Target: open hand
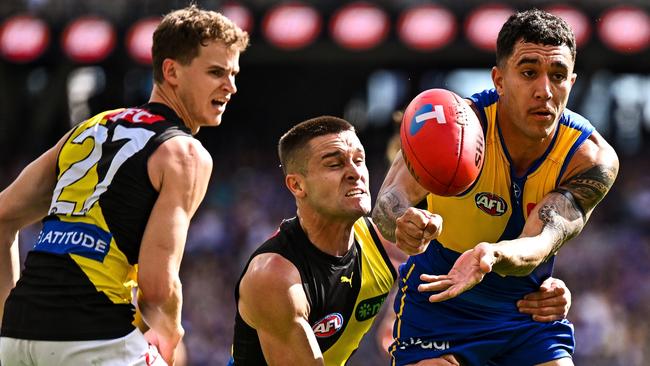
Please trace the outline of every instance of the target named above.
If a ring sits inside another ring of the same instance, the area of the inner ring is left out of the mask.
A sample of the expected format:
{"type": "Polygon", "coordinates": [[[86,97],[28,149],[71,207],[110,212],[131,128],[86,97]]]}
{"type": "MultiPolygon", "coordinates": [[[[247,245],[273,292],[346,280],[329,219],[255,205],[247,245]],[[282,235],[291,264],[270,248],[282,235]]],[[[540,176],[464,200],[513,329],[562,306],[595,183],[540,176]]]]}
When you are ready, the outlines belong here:
{"type": "Polygon", "coordinates": [[[474,248],[463,253],[456,261],[447,275],[435,275],[421,274],[420,279],[426,282],[418,286],[418,291],[422,292],[431,291],[442,291],[429,297],[429,302],[441,302],[455,297],[470,289],[480,282],[487,273],[491,272],[493,266],[496,260],[490,243],[480,243],[474,248]]]}

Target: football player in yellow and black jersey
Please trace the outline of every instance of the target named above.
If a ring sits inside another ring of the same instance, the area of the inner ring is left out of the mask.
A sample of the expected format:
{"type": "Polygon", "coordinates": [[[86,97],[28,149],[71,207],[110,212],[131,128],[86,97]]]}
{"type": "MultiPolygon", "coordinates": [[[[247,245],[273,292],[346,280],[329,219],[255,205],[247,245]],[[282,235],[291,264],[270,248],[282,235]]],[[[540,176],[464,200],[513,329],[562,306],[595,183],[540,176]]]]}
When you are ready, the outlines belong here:
{"type": "Polygon", "coordinates": [[[189,222],[204,196],[211,172],[212,160],[205,148],[193,136],[201,126],[219,126],[227,102],[236,91],[234,77],[239,70],[238,57],[248,44],[248,35],[221,14],[191,6],[166,15],[153,35],[154,86],[149,103],[139,107],[103,112],[76,126],[52,148],[28,166],[12,184],[0,194],[0,277],[3,281],[0,304],[4,303],[0,344],[2,365],[173,365],[175,350],[184,333],[180,320],[182,297],[178,273],[189,222]],[[18,268],[13,241],[19,229],[43,217],[43,227],[33,248],[28,254],[23,272],[12,291],[18,268]],[[136,310],[132,302],[132,287],[139,287],[137,301],[142,317],[150,329],[144,336],[134,324],[136,310]]]}
{"type": "Polygon", "coordinates": [[[618,159],[614,150],[585,118],[565,108],[575,79],[575,38],[566,21],[544,11],[530,10],[513,14],[503,26],[497,40],[497,65],[492,69],[493,89],[474,94],[467,100],[482,122],[486,145],[484,165],[475,183],[465,192],[453,197],[440,197],[429,193],[411,176],[400,156],[394,162],[381,188],[373,217],[384,236],[402,245],[427,246],[424,253],[412,256],[400,269],[400,290],[393,307],[397,315],[394,332],[395,341],[390,350],[395,365],[407,365],[445,356],[446,364],[479,365],[573,365],[571,358],[574,348],[573,325],[566,319],[541,324],[517,311],[516,301],[551,275],[554,256],[567,241],[579,234],[596,205],[603,199],[614,182],[618,171],[618,159]],[[426,227],[439,225],[441,217],[444,221],[444,231],[433,237],[427,235],[426,227]],[[411,207],[426,198],[427,210],[411,207]]]}
{"type": "MultiPolygon", "coordinates": [[[[322,116],[301,123],[293,127],[279,140],[279,154],[285,177],[285,184],[295,197],[298,216],[284,221],[276,233],[252,254],[235,289],[237,305],[231,365],[241,366],[280,365],[317,365],[340,366],[345,364],[373,323],[396,278],[396,270],[387,253],[391,245],[379,236],[367,215],[370,211],[370,198],[364,149],[350,123],[337,117],[322,116]]],[[[537,292],[526,305],[536,314],[563,317],[569,300],[567,290],[544,296],[544,302],[537,292]]]]}

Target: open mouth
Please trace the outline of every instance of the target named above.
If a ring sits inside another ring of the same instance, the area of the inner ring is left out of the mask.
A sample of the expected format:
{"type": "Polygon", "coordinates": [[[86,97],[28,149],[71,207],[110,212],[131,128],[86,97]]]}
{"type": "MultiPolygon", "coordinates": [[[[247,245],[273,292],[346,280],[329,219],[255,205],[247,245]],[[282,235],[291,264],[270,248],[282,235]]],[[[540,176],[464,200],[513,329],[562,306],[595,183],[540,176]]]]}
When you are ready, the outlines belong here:
{"type": "Polygon", "coordinates": [[[361,189],[354,189],[346,193],[345,197],[352,197],[361,196],[365,195],[365,191],[361,189]]]}
{"type": "Polygon", "coordinates": [[[212,106],[216,108],[222,108],[226,105],[227,101],[228,100],[224,100],[212,99],[211,102],[212,106]]]}

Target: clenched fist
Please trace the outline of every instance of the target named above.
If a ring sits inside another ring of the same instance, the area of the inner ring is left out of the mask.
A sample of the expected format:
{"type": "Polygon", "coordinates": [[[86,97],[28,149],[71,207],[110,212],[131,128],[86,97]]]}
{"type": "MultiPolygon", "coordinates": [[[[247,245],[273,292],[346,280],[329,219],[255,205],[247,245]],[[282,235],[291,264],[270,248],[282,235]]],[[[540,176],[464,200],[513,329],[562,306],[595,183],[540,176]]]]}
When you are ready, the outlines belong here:
{"type": "Polygon", "coordinates": [[[437,238],[440,234],[442,230],[442,217],[425,210],[409,207],[396,221],[396,227],[395,234],[397,247],[405,253],[409,255],[414,255],[419,254],[425,251],[430,241],[437,238]]]}

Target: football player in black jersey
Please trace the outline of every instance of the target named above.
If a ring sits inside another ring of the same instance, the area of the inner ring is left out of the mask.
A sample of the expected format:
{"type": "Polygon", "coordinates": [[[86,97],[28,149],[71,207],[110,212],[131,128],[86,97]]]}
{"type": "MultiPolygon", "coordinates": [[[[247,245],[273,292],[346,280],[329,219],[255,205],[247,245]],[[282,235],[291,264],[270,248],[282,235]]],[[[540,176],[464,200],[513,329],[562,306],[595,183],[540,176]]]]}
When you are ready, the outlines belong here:
{"type": "Polygon", "coordinates": [[[184,334],[180,319],[182,302],[181,285],[178,274],[189,223],[205,193],[212,169],[212,160],[208,152],[193,136],[203,126],[219,126],[227,102],[236,93],[235,76],[239,70],[239,55],[248,46],[248,35],[223,15],[192,6],[167,14],[155,30],[152,47],[154,84],[149,103],[139,107],[104,112],[76,126],[53,147],[25,168],[18,178],[0,194],[0,312],[4,312],[0,345],[2,365],[80,365],[85,364],[118,365],[161,365],[174,363],[176,348],[184,334]],[[32,251],[28,253],[23,273],[18,280],[17,248],[14,240],[19,229],[43,218],[43,228],[32,251]],[[150,329],[144,336],[134,325],[135,308],[132,303],[133,278],[137,279],[139,291],[137,302],[143,318],[150,329]]]}
{"type": "MultiPolygon", "coordinates": [[[[393,245],[380,237],[369,219],[371,202],[364,148],[351,124],[337,117],[321,116],[301,123],[290,129],[280,140],[278,149],[287,187],[296,199],[297,216],[284,221],[276,233],[253,253],[242,274],[235,290],[237,305],[231,365],[242,366],[257,365],[345,365],[374,321],[396,278],[396,271],[385,249],[393,245]]],[[[522,305],[533,308],[533,313],[553,317],[565,316],[570,299],[561,282],[545,285],[563,288],[559,291],[543,289],[522,305]]]]}

